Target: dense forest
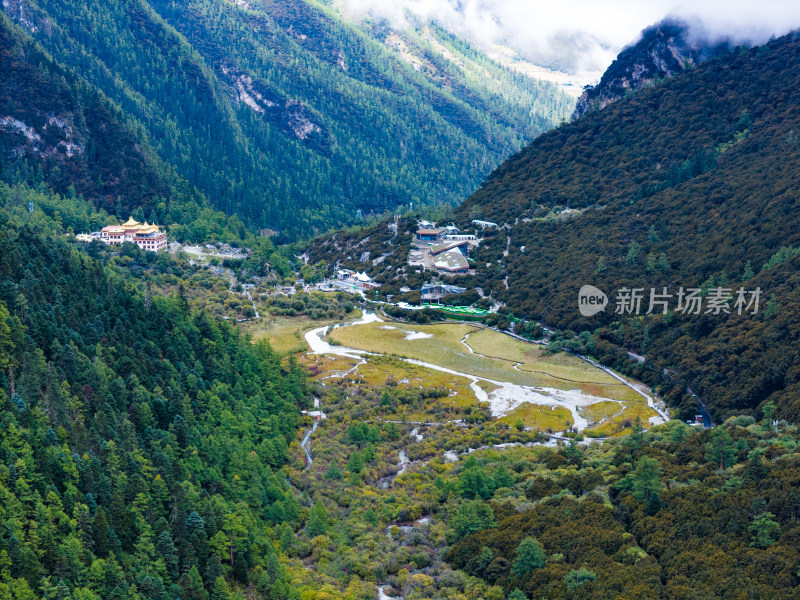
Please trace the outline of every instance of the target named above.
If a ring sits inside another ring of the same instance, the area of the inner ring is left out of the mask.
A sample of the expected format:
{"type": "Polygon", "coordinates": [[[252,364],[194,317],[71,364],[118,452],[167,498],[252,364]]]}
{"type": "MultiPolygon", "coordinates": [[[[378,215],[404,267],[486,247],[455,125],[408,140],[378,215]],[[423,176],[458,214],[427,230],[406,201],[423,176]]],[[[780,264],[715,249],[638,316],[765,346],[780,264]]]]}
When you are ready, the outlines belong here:
{"type": "Polygon", "coordinates": [[[225,598],[231,586],[253,583],[268,597],[285,598],[288,587],[279,575],[277,551],[272,544],[281,526],[299,526],[302,508],[277,471],[287,462],[301,407],[308,402],[304,372],[292,361],[285,363],[264,344],[254,345],[225,322],[189,308],[185,295],[142,295],[131,283],[65,240],[43,235],[28,226],[16,227],[5,211],[0,216],[0,394],[2,523],[0,534],[1,596],[5,598],[199,598],[225,598]]]}
{"type": "MultiPolygon", "coordinates": [[[[798,590],[798,477],[797,428],[784,422],[774,428],[769,407],[762,422],[743,415],[707,431],[675,420],[647,431],[636,423],[630,436],[582,446],[575,440],[562,446],[542,447],[540,435],[499,425],[478,404],[450,405],[451,382],[421,390],[409,381],[421,374],[393,357],[369,358],[369,368],[341,378],[322,379],[321,400],[329,418],[310,442],[314,463],[291,478],[323,508],[329,521],[318,530],[309,550],[299,541],[293,551],[302,555],[310,550],[316,572],[338,582],[382,584],[385,594],[410,600],[482,598],[495,600],[613,598],[794,598],[798,590]]],[[[311,364],[315,378],[323,377],[327,356],[311,364]]]]}
{"type": "MultiPolygon", "coordinates": [[[[170,272],[182,281],[191,277],[180,257],[161,256],[154,262],[123,249],[113,257],[53,234],[59,221],[43,213],[19,215],[13,202],[0,210],[0,494],[0,597],[19,600],[193,599],[372,600],[380,593],[412,600],[575,598],[793,597],[797,594],[798,432],[791,424],[772,425],[773,407],[766,407],[761,423],[745,415],[706,432],[675,421],[646,432],[636,423],[629,437],[581,446],[577,435],[567,445],[543,447],[543,435],[498,423],[475,400],[453,403],[449,378],[419,386],[420,370],[393,357],[373,357],[369,373],[323,379],[321,369],[332,357],[284,358],[204,310],[195,309],[180,288],[165,296],[140,292],[142,280],[162,285],[170,272]],[[329,417],[311,439],[312,462],[304,466],[298,446],[301,407],[309,407],[315,394],[329,417]]],[[[296,310],[299,299],[275,302],[272,310],[296,310]]]]}
{"type": "Polygon", "coordinates": [[[207,203],[229,215],[235,212],[249,227],[276,229],[286,240],[357,220],[360,216],[414,203],[454,203],[469,194],[497,163],[566,116],[572,103],[556,86],[507,71],[462,41],[429,24],[399,35],[379,23],[355,25],[343,20],[332,8],[312,2],[281,0],[230,3],[200,0],[184,3],[139,0],[111,3],[38,0],[13,0],[3,3],[0,38],[5,77],[0,85],[1,169],[4,180],[34,184],[43,179],[62,195],[71,188],[116,214],[140,205],[148,218],[167,225],[191,222],[193,212],[207,203]]]}
{"type": "Polygon", "coordinates": [[[675,421],[647,435],[634,435],[601,452],[575,448],[516,457],[493,456],[477,465],[489,473],[505,464],[514,484],[509,487],[531,503],[520,511],[514,493],[490,502],[493,525],[467,535],[450,548],[446,557],[454,566],[504,588],[509,599],[536,598],[641,598],[794,598],[798,590],[797,555],[798,463],[794,437],[776,435],[767,422],[756,426],[751,418],[745,418],[700,434],[675,421]]]}
{"type": "Polygon", "coordinates": [[[0,12],[0,65],[4,76],[0,81],[0,149],[0,178],[6,191],[14,187],[13,201],[21,210],[29,201],[45,208],[51,217],[56,209],[63,218],[64,231],[87,232],[115,222],[113,214],[124,220],[133,213],[141,222],[146,218],[169,227],[170,236],[175,240],[196,242],[219,240],[255,245],[260,244],[237,216],[229,216],[213,208],[200,192],[174,173],[154,152],[142,131],[132,127],[124,113],[104,95],[79,80],[76,75],[60,65],[0,12]]]}

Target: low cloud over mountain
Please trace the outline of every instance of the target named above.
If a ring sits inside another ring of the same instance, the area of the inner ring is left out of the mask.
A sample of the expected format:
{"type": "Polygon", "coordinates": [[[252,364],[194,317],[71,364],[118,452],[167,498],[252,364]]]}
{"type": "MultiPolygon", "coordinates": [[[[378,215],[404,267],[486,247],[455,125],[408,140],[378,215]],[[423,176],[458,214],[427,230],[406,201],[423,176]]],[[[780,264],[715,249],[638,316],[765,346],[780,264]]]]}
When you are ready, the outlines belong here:
{"type": "Polygon", "coordinates": [[[527,59],[541,65],[575,74],[601,74],[625,45],[635,42],[642,29],[669,16],[681,18],[693,24],[697,35],[713,41],[728,39],[735,43],[757,44],[800,27],[800,5],[784,0],[767,0],[756,3],[745,0],[706,0],[694,1],[654,0],[647,2],[632,0],[570,0],[566,2],[532,2],[528,0],[398,0],[388,3],[377,0],[340,0],[346,12],[358,18],[367,16],[386,19],[399,28],[416,20],[432,20],[484,47],[499,44],[507,45],[527,59]]]}

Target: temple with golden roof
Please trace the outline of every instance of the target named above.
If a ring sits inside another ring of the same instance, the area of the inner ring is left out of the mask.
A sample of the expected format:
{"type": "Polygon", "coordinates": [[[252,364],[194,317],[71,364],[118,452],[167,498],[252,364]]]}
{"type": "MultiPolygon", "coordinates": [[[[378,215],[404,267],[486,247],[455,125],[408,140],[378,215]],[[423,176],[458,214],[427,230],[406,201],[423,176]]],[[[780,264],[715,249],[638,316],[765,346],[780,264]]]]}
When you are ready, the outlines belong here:
{"type": "Polygon", "coordinates": [[[146,223],[142,224],[136,221],[131,216],[125,224],[107,226],[102,229],[100,239],[107,244],[121,244],[125,242],[130,242],[135,244],[143,250],[157,252],[167,246],[167,235],[156,225],[146,223]]]}

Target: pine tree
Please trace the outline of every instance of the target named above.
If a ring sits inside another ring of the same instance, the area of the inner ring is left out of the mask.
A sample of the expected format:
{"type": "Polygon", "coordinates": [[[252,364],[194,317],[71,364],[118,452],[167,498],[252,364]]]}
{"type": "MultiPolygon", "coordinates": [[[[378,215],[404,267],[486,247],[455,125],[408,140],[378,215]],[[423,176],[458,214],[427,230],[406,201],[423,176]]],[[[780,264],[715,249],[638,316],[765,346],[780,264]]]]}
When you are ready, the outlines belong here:
{"type": "Polygon", "coordinates": [[[109,548],[109,526],[106,517],[105,511],[101,505],[95,512],[92,524],[92,531],[94,543],[94,551],[99,558],[104,558],[108,556],[109,548]]]}
{"type": "Polygon", "coordinates": [[[209,600],[230,600],[231,594],[228,585],[223,577],[219,576],[215,581],[210,595],[209,600]]]}
{"type": "Polygon", "coordinates": [[[364,462],[362,456],[359,452],[355,452],[350,455],[346,467],[351,473],[360,474],[364,467],[364,462]]]}
{"type": "Polygon", "coordinates": [[[720,470],[731,467],[735,463],[736,453],[732,438],[726,429],[721,427],[715,427],[711,433],[711,440],[705,446],[705,460],[712,462],[717,463],[720,470]]]}
{"type": "Polygon", "coordinates": [[[343,475],[337,464],[333,461],[328,468],[325,473],[324,478],[328,480],[342,480],[343,475]]]}
{"type": "Polygon", "coordinates": [[[490,506],[480,500],[469,500],[461,503],[458,508],[454,516],[450,518],[449,523],[451,530],[449,535],[456,541],[471,534],[486,528],[492,527],[496,525],[493,512],[490,506]]]}
{"type": "Polygon", "coordinates": [[[310,539],[311,538],[326,534],[328,530],[328,514],[324,506],[321,501],[317,501],[311,509],[308,523],[306,525],[306,533],[310,539]]]}
{"type": "Polygon", "coordinates": [[[204,588],[203,581],[196,565],[181,577],[180,584],[182,592],[181,600],[208,600],[208,594],[204,588]]]}
{"type": "Polygon", "coordinates": [[[597,265],[595,270],[595,274],[599,274],[605,271],[607,267],[606,266],[605,258],[603,256],[599,256],[597,261],[597,265]]]}
{"type": "Polygon", "coordinates": [[[631,265],[635,264],[640,248],[639,244],[636,242],[632,242],[629,247],[628,252],[627,250],[625,261],[627,265],[631,265]]]}
{"type": "Polygon", "coordinates": [[[774,543],[781,536],[781,527],[779,523],[775,521],[775,515],[770,512],[764,512],[755,516],[748,530],[752,533],[753,539],[750,545],[759,548],[766,548],[774,543]]]}
{"type": "Polygon", "coordinates": [[[467,498],[481,498],[486,499],[491,495],[490,483],[489,479],[484,470],[477,462],[474,457],[470,456],[466,461],[459,477],[459,487],[462,497],[467,498]]]}
{"type": "Polygon", "coordinates": [[[514,478],[513,478],[504,464],[501,464],[496,470],[494,474],[493,481],[493,485],[494,489],[506,487],[511,487],[514,483],[514,478]]]}
{"type": "Polygon", "coordinates": [[[637,461],[632,476],[632,488],[634,496],[642,500],[649,501],[653,496],[657,496],[661,488],[661,469],[660,464],[657,459],[650,457],[644,456],[637,461]]]}
{"type": "Polygon", "coordinates": [[[511,571],[514,576],[520,578],[531,572],[544,566],[546,559],[546,555],[544,550],[541,545],[535,537],[527,537],[522,540],[516,552],[516,558],[512,564],[511,571]]]}
{"type": "Polygon", "coordinates": [[[755,275],[750,261],[748,260],[744,268],[742,277],[742,281],[744,282],[750,279],[755,275]]]}

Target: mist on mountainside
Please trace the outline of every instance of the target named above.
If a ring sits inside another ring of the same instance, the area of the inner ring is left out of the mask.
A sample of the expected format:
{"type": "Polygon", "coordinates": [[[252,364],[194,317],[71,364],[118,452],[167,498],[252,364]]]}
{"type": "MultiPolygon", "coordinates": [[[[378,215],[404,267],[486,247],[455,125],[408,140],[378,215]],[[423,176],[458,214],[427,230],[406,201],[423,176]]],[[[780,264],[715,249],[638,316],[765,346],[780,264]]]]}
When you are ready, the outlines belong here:
{"type": "Polygon", "coordinates": [[[757,3],[743,1],[725,2],[718,0],[697,2],[662,0],[639,2],[632,0],[613,0],[602,2],[583,0],[556,3],[530,2],[522,0],[405,0],[389,3],[372,0],[338,0],[344,12],[354,18],[370,18],[385,19],[397,28],[407,27],[417,21],[433,21],[484,48],[499,44],[510,47],[522,58],[543,66],[575,75],[590,76],[597,80],[622,49],[637,42],[643,29],[668,17],[682,19],[691,24],[693,34],[713,44],[725,39],[734,44],[756,45],[800,27],[800,8],[795,4],[775,0],[757,3]]]}

